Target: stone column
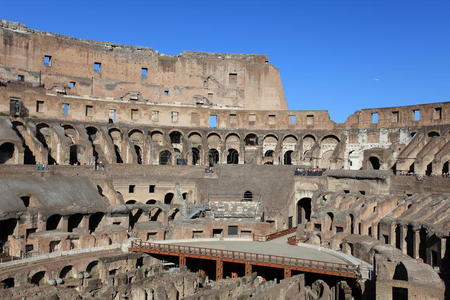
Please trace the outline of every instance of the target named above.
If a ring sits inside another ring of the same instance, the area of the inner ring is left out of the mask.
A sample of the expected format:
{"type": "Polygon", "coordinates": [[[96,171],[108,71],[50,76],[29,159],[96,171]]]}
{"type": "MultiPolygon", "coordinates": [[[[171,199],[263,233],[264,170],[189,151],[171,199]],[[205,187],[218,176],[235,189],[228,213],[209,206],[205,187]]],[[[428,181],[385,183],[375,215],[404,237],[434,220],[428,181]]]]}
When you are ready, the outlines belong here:
{"type": "Polygon", "coordinates": [[[217,260],[216,261],[216,280],[220,280],[223,279],[223,261],[219,259],[217,260]]]}
{"type": "Polygon", "coordinates": [[[245,265],[245,276],[251,275],[252,273],[252,265],[248,262],[246,262],[245,265]]]}

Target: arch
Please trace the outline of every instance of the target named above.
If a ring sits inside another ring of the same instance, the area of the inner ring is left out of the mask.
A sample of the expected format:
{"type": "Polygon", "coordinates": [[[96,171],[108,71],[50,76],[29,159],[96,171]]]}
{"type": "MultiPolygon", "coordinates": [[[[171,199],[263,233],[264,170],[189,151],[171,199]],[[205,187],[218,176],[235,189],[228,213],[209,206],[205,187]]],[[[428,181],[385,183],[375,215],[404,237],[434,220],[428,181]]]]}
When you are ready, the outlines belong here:
{"type": "Polygon", "coordinates": [[[193,145],[201,145],[202,143],[202,137],[200,133],[196,132],[192,132],[188,134],[188,139],[192,146],[193,145]]]}
{"type": "Polygon", "coordinates": [[[381,163],[379,158],[375,156],[371,156],[370,158],[369,156],[369,169],[378,170],[380,169],[381,163]]]}
{"type": "Polygon", "coordinates": [[[340,142],[340,140],[337,136],[333,135],[327,135],[325,136],[321,139],[321,143],[324,144],[336,144],[340,142]]]}
{"type": "Polygon", "coordinates": [[[208,152],[208,160],[209,166],[212,166],[219,163],[219,158],[220,156],[218,150],[214,149],[210,149],[208,152]]]}
{"type": "Polygon", "coordinates": [[[113,142],[118,141],[122,141],[123,137],[123,134],[121,130],[117,128],[111,128],[108,130],[108,134],[111,138],[113,142]]]}
{"type": "Polygon", "coordinates": [[[263,140],[263,144],[276,144],[278,143],[278,139],[277,136],[276,136],[272,134],[269,134],[265,136],[263,140]]]}
{"type": "Polygon", "coordinates": [[[200,151],[198,150],[199,149],[194,147],[191,149],[192,153],[192,165],[198,165],[200,162],[200,151]]]}
{"type": "Polygon", "coordinates": [[[168,220],[170,221],[174,220],[177,215],[178,215],[179,211],[179,209],[178,208],[174,208],[171,212],[170,214],[169,212],[168,220]]]}
{"type": "Polygon", "coordinates": [[[240,142],[240,138],[239,134],[238,134],[234,132],[227,134],[225,138],[225,139],[226,144],[228,142],[235,142],[239,143],[240,142]]]}
{"type": "Polygon", "coordinates": [[[91,262],[87,265],[86,269],[86,273],[87,272],[92,275],[93,274],[94,274],[98,273],[99,269],[98,271],[98,266],[99,262],[96,260],[91,262]]]}
{"type": "Polygon", "coordinates": [[[210,133],[207,137],[207,143],[209,148],[218,148],[220,147],[222,138],[221,137],[218,133],[212,132],[214,133],[210,133]]]}
{"type": "Polygon", "coordinates": [[[128,202],[127,200],[125,204],[129,204],[130,205],[135,204],[138,202],[135,200],[128,200],[128,202]]]}
{"type": "Polygon", "coordinates": [[[103,219],[105,214],[102,212],[96,212],[89,217],[89,224],[88,226],[91,233],[95,231],[98,227],[103,219]]]}
{"type": "Polygon", "coordinates": [[[230,149],[228,149],[227,162],[227,164],[238,164],[239,162],[239,155],[238,151],[232,148],[230,149]]]}
{"type": "Polygon", "coordinates": [[[20,138],[22,142],[21,146],[23,147],[24,151],[24,164],[32,164],[32,165],[36,164],[36,157],[34,153],[33,152],[25,142],[24,135],[24,131],[26,134],[26,130],[24,124],[21,122],[16,121],[12,121],[12,127],[13,129],[20,138]]]}
{"type": "Polygon", "coordinates": [[[258,144],[258,138],[255,133],[250,133],[249,135],[248,133],[244,139],[244,142],[245,146],[257,146],[258,144]]]}
{"type": "Polygon", "coordinates": [[[393,276],[393,280],[397,280],[408,281],[408,273],[406,268],[403,263],[399,263],[395,268],[394,274],[393,276]]]}
{"type": "Polygon", "coordinates": [[[296,136],[292,135],[286,135],[283,139],[283,144],[296,144],[298,140],[298,138],[296,136]]]}
{"type": "Polygon", "coordinates": [[[289,150],[284,153],[283,162],[284,165],[292,165],[292,155],[293,151],[291,150],[289,150]]]}
{"type": "Polygon", "coordinates": [[[171,143],[172,144],[181,144],[182,142],[182,134],[178,131],[172,131],[169,135],[171,143]]]}
{"type": "Polygon", "coordinates": [[[155,144],[162,146],[164,143],[164,134],[162,132],[158,131],[152,131],[150,134],[152,142],[155,144]]]}
{"type": "Polygon", "coordinates": [[[86,129],[86,134],[87,134],[90,141],[92,142],[96,140],[97,138],[98,128],[97,128],[93,126],[87,126],[86,129]]]}
{"type": "Polygon", "coordinates": [[[59,274],[59,278],[64,279],[69,278],[73,278],[75,274],[75,271],[72,265],[67,265],[69,266],[66,266],[61,270],[59,274]]]}
{"type": "Polygon", "coordinates": [[[252,201],[253,199],[253,193],[250,191],[246,191],[245,193],[244,191],[243,198],[242,200],[245,201],[252,201]]]}
{"type": "Polygon", "coordinates": [[[171,152],[167,150],[164,150],[160,152],[159,159],[159,164],[162,165],[171,165],[171,156],[172,156],[171,152]]]}
{"type": "Polygon", "coordinates": [[[297,210],[297,224],[302,224],[310,221],[311,215],[311,205],[312,199],[307,197],[306,197],[297,201],[297,206],[296,204],[297,210]]]}
{"type": "Polygon", "coordinates": [[[58,214],[54,214],[49,217],[46,222],[46,230],[56,230],[59,226],[60,222],[62,218],[62,216],[58,214]]]}
{"type": "Polygon", "coordinates": [[[174,194],[170,192],[166,194],[164,198],[164,204],[171,204],[174,197],[174,194]]]}
{"type": "Polygon", "coordinates": [[[15,147],[13,143],[7,142],[0,145],[0,164],[3,164],[7,162],[14,157],[15,147]]]}
{"type": "Polygon", "coordinates": [[[68,124],[60,125],[63,127],[65,136],[71,139],[72,143],[76,144],[79,139],[79,133],[72,125],[68,124]]]}
{"type": "Polygon", "coordinates": [[[1,288],[5,289],[12,288],[15,286],[15,279],[12,277],[8,277],[10,278],[7,278],[1,281],[0,284],[1,288]]]}
{"type": "Polygon", "coordinates": [[[147,201],[146,200],[146,204],[151,205],[153,205],[157,203],[157,200],[151,199],[147,201]]]}
{"type": "Polygon", "coordinates": [[[30,283],[36,286],[38,286],[44,283],[44,281],[46,273],[45,271],[38,271],[40,272],[36,272],[30,279],[30,283]]]}
{"type": "Polygon", "coordinates": [[[439,132],[435,131],[432,131],[428,132],[427,136],[430,137],[438,137],[440,136],[439,132]]]}
{"type": "Polygon", "coordinates": [[[144,137],[144,134],[142,130],[140,129],[131,129],[128,134],[129,139],[134,143],[143,141],[144,137]]]}
{"type": "Polygon", "coordinates": [[[68,219],[68,232],[73,232],[74,229],[78,228],[81,223],[83,219],[83,215],[79,213],[71,215],[70,215],[68,219]]]}
{"type": "Polygon", "coordinates": [[[272,150],[268,150],[264,153],[264,157],[273,157],[274,153],[274,151],[272,150]]]}

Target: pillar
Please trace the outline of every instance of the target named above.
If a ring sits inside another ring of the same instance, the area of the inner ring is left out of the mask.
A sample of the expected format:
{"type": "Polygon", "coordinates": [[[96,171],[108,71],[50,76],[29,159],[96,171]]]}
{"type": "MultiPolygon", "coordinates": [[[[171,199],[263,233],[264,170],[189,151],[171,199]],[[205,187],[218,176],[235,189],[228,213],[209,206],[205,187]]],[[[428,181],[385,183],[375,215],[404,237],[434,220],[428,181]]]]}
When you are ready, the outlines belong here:
{"type": "Polygon", "coordinates": [[[292,270],[290,269],[285,268],[284,271],[284,276],[285,280],[286,278],[290,278],[292,275],[292,270]]]}
{"type": "Polygon", "coordinates": [[[219,259],[217,260],[216,261],[216,280],[220,280],[223,279],[223,261],[219,259]]]}
{"type": "Polygon", "coordinates": [[[245,265],[245,276],[251,275],[252,273],[252,267],[250,263],[248,262],[246,262],[245,265]]]}
{"type": "Polygon", "coordinates": [[[416,259],[419,258],[419,251],[420,239],[420,235],[418,230],[413,229],[413,242],[414,240],[413,249],[414,257],[412,257],[416,259]]]}
{"type": "Polygon", "coordinates": [[[180,255],[179,258],[179,267],[182,267],[186,265],[186,257],[184,255],[180,255]]]}

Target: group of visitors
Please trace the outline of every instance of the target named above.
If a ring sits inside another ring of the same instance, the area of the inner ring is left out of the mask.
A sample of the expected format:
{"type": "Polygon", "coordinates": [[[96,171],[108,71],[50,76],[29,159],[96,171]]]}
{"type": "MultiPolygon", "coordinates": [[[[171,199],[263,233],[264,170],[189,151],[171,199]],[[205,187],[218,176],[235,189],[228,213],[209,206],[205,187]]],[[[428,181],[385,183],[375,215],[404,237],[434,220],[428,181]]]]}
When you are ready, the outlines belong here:
{"type": "Polygon", "coordinates": [[[39,171],[45,171],[47,170],[47,166],[43,163],[36,163],[36,169],[39,171]]]}
{"type": "Polygon", "coordinates": [[[320,168],[307,168],[309,169],[301,168],[296,168],[295,173],[295,175],[302,176],[322,176],[324,169],[320,168]]]}
{"type": "MultiPolygon", "coordinates": [[[[400,171],[395,175],[400,176],[410,176],[421,177],[421,178],[425,176],[432,177],[439,177],[439,175],[435,174],[426,175],[420,174],[415,173],[415,172],[410,171],[408,172],[404,171],[400,171]]],[[[441,177],[446,178],[450,178],[450,172],[443,172],[441,175],[441,177]]]]}

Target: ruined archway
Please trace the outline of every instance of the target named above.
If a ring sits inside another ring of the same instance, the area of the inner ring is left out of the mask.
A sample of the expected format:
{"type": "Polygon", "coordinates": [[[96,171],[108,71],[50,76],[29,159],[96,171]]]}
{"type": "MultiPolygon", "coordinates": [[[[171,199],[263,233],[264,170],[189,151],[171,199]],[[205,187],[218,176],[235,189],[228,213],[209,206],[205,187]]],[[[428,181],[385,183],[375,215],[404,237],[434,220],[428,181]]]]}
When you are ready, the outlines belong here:
{"type": "Polygon", "coordinates": [[[304,197],[306,198],[303,198],[298,201],[296,206],[297,210],[297,224],[303,224],[310,221],[311,213],[311,205],[312,199],[310,198],[304,197]]]}
{"type": "Polygon", "coordinates": [[[3,164],[10,161],[13,158],[15,150],[15,147],[13,143],[12,143],[7,142],[0,145],[0,164],[3,164]]]}
{"type": "Polygon", "coordinates": [[[238,164],[239,162],[239,154],[237,150],[233,149],[228,149],[227,162],[227,164],[238,164]]]}

